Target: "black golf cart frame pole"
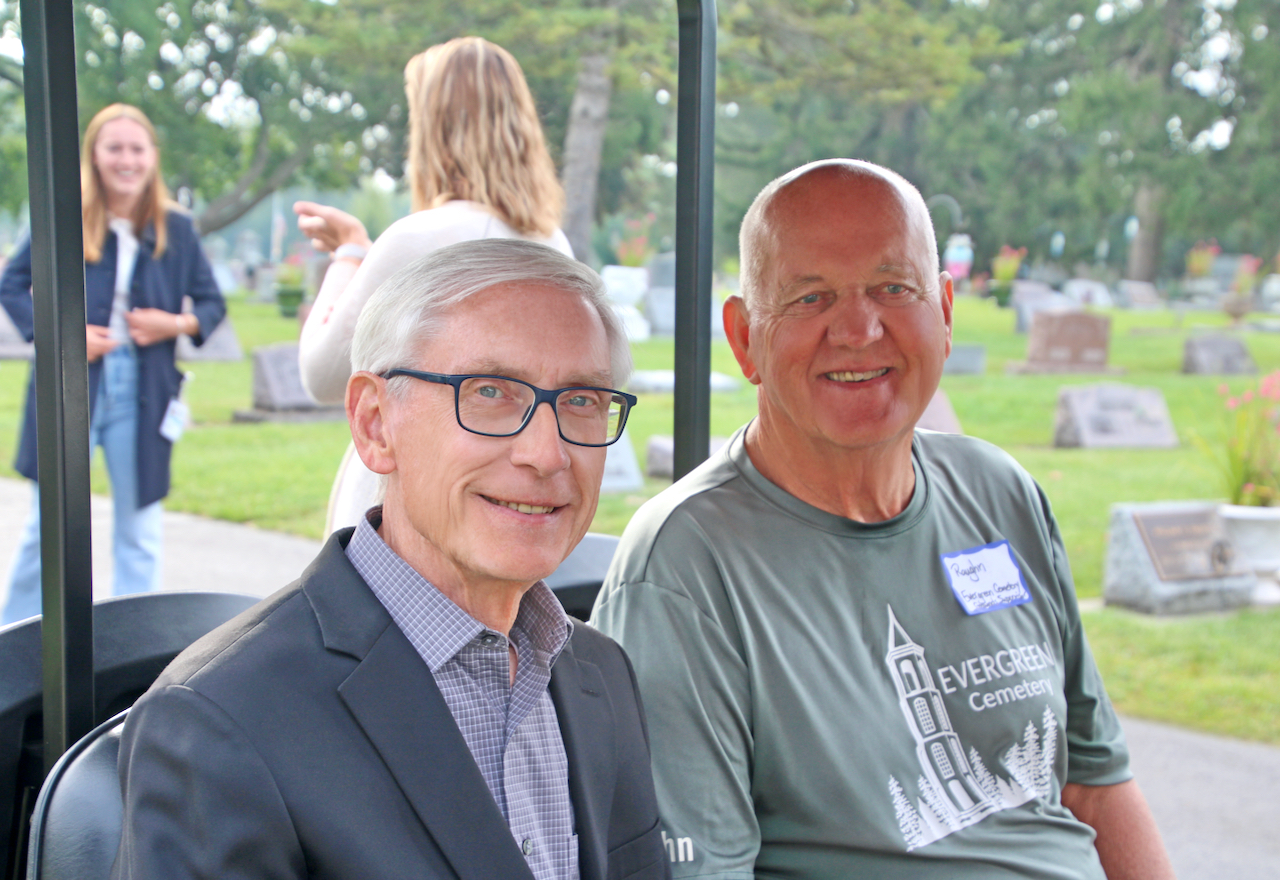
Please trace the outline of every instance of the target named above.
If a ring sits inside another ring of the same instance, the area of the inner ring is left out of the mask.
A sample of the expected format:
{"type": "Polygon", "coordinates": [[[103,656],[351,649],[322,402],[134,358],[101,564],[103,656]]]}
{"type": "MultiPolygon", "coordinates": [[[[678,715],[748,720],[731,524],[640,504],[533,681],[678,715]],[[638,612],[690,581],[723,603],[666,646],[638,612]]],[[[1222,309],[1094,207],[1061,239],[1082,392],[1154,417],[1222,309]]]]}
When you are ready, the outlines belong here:
{"type": "Polygon", "coordinates": [[[31,231],[32,283],[36,347],[37,445],[40,494],[43,627],[44,757],[46,773],[68,747],[94,727],[94,688],[89,491],[89,422],[83,242],[81,211],[75,45],[72,0],[21,0],[31,231]]]}
{"type": "Polygon", "coordinates": [[[711,289],[712,263],[715,92],[716,72],[716,12],[714,0],[677,0],[679,18],[676,209],[676,301],[673,477],[679,479],[707,458],[709,445],[711,289]]]}

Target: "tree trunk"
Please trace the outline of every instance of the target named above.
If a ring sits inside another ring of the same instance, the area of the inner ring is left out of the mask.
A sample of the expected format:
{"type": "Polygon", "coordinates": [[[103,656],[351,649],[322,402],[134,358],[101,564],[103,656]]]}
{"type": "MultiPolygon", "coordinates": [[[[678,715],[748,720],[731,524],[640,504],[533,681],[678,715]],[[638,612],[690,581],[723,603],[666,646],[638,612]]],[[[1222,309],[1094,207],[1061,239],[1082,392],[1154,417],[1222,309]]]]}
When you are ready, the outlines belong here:
{"type": "Polygon", "coordinates": [[[1134,212],[1139,224],[1137,233],[1129,247],[1125,277],[1132,280],[1154,282],[1159,268],[1164,228],[1163,208],[1165,199],[1163,188],[1157,184],[1142,181],[1138,186],[1134,201],[1134,212]]]}
{"type": "Polygon", "coordinates": [[[576,90],[572,101],[564,145],[562,179],[566,201],[562,227],[578,259],[591,264],[596,260],[591,242],[592,225],[595,217],[597,188],[611,95],[611,82],[608,72],[610,52],[602,51],[585,55],[580,59],[576,90]]]}

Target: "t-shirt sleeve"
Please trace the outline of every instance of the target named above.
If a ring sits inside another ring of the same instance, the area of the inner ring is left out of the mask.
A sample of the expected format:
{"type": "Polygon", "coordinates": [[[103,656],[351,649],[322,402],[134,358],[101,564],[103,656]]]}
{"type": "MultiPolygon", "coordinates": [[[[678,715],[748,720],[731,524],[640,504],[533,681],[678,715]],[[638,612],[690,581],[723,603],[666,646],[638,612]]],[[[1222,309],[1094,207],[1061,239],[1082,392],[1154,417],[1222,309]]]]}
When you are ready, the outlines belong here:
{"type": "Polygon", "coordinates": [[[1049,541],[1056,578],[1061,590],[1063,614],[1061,618],[1064,666],[1064,689],[1067,702],[1066,734],[1068,763],[1067,782],[1091,785],[1115,784],[1130,780],[1129,755],[1124,735],[1087,642],[1077,604],[1073,580],[1059,529],[1043,491],[1039,489],[1039,499],[1049,530],[1049,541]]]}
{"type": "Polygon", "coordinates": [[[744,661],[717,621],[679,588],[643,581],[607,583],[591,619],[593,624],[623,645],[635,667],[650,732],[655,783],[664,832],[663,843],[675,878],[689,877],[751,880],[761,840],[752,797],[752,730],[749,685],[744,661]]]}

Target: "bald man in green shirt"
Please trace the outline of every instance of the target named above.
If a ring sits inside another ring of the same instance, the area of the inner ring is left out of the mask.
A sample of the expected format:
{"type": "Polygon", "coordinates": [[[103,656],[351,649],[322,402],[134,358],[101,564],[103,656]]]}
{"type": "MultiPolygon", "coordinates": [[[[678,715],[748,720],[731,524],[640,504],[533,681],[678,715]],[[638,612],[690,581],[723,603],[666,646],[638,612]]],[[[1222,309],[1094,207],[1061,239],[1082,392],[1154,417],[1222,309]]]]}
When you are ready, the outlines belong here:
{"type": "Polygon", "coordinates": [[[850,159],[804,165],[766,187],[748,213],[742,228],[742,295],[725,303],[725,331],[746,377],[758,387],[759,415],[708,462],[646,505],[629,524],[592,621],[624,645],[635,665],[650,724],[665,846],[676,878],[1056,878],[1172,878],[1173,872],[1143,796],[1131,776],[1124,738],[1085,640],[1059,531],[1042,490],[1007,454],[976,439],[914,429],[935,391],[951,344],[952,283],[939,269],[934,233],[921,194],[892,171],[850,159]]]}

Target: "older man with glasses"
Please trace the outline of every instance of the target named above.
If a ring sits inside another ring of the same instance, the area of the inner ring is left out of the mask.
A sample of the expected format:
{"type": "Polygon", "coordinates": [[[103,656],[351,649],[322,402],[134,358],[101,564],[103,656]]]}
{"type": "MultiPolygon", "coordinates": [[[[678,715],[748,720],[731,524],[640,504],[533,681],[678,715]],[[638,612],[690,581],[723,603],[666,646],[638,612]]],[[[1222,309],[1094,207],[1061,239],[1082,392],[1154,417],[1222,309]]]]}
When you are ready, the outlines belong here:
{"type": "Polygon", "coordinates": [[[618,440],[636,398],[617,390],[632,368],[626,339],[593,271],[540,244],[486,239],[440,249],[389,279],[366,305],[356,331],[346,405],[355,446],[364,463],[384,480],[384,499],[355,528],[337,531],[302,578],[185,651],[134,708],[123,735],[120,770],[125,796],[125,831],[114,875],[123,878],[267,877],[396,878],[656,878],[669,876],[650,773],[647,737],[629,663],[617,644],[568,618],[542,579],[553,571],[584,535],[596,508],[607,446],[618,440]]]}

